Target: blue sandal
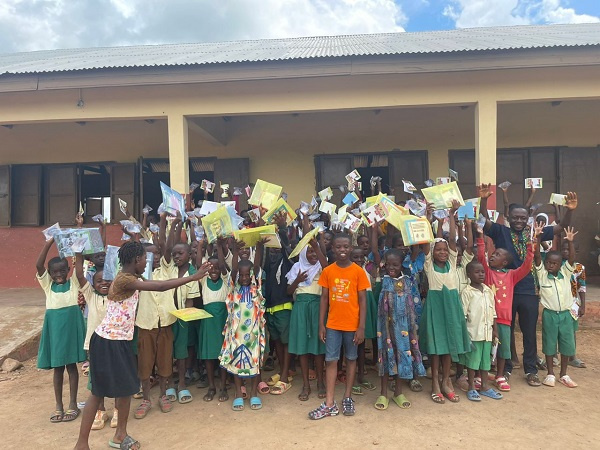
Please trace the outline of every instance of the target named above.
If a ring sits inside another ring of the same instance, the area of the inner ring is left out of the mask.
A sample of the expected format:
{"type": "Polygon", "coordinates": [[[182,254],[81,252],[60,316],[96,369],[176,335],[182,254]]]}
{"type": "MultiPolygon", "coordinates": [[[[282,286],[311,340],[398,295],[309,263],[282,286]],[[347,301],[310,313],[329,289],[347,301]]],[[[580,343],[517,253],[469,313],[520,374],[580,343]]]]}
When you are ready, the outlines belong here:
{"type": "Polygon", "coordinates": [[[176,388],[168,388],[165,393],[168,399],[172,402],[173,402],[177,401],[177,391],[174,389],[176,388]]]}
{"type": "Polygon", "coordinates": [[[481,391],[480,394],[487,397],[497,400],[503,399],[503,395],[499,392],[493,389],[494,388],[489,388],[489,389],[485,391],[481,391]]]}
{"type": "Polygon", "coordinates": [[[243,411],[245,407],[244,403],[244,399],[240,397],[238,397],[234,399],[232,403],[232,407],[233,411],[243,411]]]}
{"type": "Polygon", "coordinates": [[[186,389],[179,391],[178,396],[178,400],[180,404],[190,403],[193,399],[193,397],[190,391],[186,389]]]}
{"type": "Polygon", "coordinates": [[[262,408],[262,402],[260,398],[258,397],[253,397],[251,398],[250,399],[250,408],[253,410],[257,410],[262,408]]]}
{"type": "Polygon", "coordinates": [[[470,390],[467,392],[467,396],[468,400],[477,402],[481,401],[481,398],[478,392],[474,389],[472,390],[470,390]]]}

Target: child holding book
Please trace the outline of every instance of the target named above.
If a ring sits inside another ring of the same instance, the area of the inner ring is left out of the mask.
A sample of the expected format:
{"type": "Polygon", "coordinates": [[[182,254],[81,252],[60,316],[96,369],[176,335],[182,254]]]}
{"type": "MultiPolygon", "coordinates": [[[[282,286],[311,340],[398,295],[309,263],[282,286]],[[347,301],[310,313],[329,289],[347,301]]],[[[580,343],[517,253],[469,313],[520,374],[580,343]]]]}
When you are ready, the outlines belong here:
{"type": "Polygon", "coordinates": [[[326,400],[316,409],[309,413],[309,418],[315,420],[330,416],[335,416],[339,414],[339,409],[334,399],[334,392],[337,373],[337,361],[339,360],[341,347],[343,342],[347,364],[347,376],[344,397],[342,403],[343,415],[350,416],[355,414],[354,402],[351,397],[356,371],[357,348],[364,340],[364,335],[366,315],[366,290],[369,284],[365,271],[350,260],[352,245],[351,237],[346,234],[338,234],[333,239],[332,248],[336,262],[323,270],[319,282],[322,289],[319,319],[319,332],[320,338],[326,345],[326,400]]]}
{"type": "Polygon", "coordinates": [[[575,355],[575,344],[573,322],[570,311],[573,303],[570,284],[575,256],[573,240],[577,233],[571,226],[565,229],[565,239],[569,246],[568,260],[563,264],[561,253],[556,251],[547,252],[545,260],[542,260],[540,249],[543,233],[543,227],[539,222],[535,228],[536,237],[538,244],[535,249],[535,270],[539,281],[540,291],[540,301],[543,307],[542,318],[542,350],[546,357],[548,372],[542,384],[554,388],[556,380],[553,365],[553,358],[556,354],[557,346],[561,355],[560,376],[559,381],[564,385],[571,388],[577,387],[577,383],[573,381],[567,373],[567,369],[570,357],[575,355]]]}

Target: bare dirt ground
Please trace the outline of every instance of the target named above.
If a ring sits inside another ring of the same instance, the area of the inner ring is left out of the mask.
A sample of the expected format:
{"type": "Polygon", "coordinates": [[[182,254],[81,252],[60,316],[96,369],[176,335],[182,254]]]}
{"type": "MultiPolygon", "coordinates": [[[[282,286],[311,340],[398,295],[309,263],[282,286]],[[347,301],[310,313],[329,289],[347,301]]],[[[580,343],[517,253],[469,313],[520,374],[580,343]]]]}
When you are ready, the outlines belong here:
{"type": "MultiPolygon", "coordinates": [[[[216,400],[208,404],[201,399],[206,390],[190,387],[195,401],[185,405],[176,404],[172,412],[165,414],[161,413],[156,402],[158,393],[156,387],[152,391],[153,408],[144,420],[129,419],[129,433],[141,442],[144,449],[257,446],[266,449],[353,448],[449,448],[499,445],[504,448],[598,448],[600,414],[598,386],[595,381],[600,376],[600,330],[581,330],[578,336],[578,355],[588,363],[588,369],[569,368],[569,373],[580,386],[574,390],[558,384],[555,388],[527,386],[520,368],[511,379],[512,390],[500,401],[485,398],[478,405],[468,401],[463,393],[460,403],[439,405],[433,403],[429,397],[430,380],[423,379],[424,392],[414,394],[406,387],[405,392],[413,404],[410,410],[401,410],[391,401],[388,411],[377,411],[373,406],[379,390],[356,398],[357,412],[355,417],[340,416],[312,422],[307,417],[308,411],[319,404],[315,385],[308,403],[297,400],[302,381],[295,381],[292,389],[282,396],[263,395],[263,410],[232,412],[231,401],[221,404],[216,400]]],[[[51,371],[37,371],[33,358],[18,373],[0,374],[1,419],[4,448],[68,449],[74,447],[81,419],[68,423],[50,424],[49,417],[54,408],[51,371]]],[[[91,432],[90,444],[93,449],[108,448],[108,441],[114,431],[106,425],[105,429],[91,432]]],[[[85,400],[87,378],[82,376],[80,380],[79,401],[85,400]]],[[[375,372],[369,371],[368,379],[378,384],[375,372]]],[[[113,401],[107,400],[107,410],[112,413],[113,401]]],[[[338,386],[335,396],[340,400],[342,387],[338,386]]],[[[65,382],[65,403],[67,399],[68,388],[65,382]]],[[[132,409],[140,401],[132,400],[132,409]]]]}

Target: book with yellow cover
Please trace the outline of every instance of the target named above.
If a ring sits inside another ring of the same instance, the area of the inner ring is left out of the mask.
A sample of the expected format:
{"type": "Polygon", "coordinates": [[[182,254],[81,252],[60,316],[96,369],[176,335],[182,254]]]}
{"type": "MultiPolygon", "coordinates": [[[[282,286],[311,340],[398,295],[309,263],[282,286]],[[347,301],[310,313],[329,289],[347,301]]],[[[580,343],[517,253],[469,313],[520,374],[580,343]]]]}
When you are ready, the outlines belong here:
{"type": "Polygon", "coordinates": [[[272,208],[281,194],[283,187],[258,179],[250,197],[248,203],[255,206],[262,206],[268,210],[272,208]]]}
{"type": "Polygon", "coordinates": [[[234,237],[238,240],[243,241],[246,245],[246,247],[255,247],[259,240],[263,238],[262,234],[276,234],[275,225],[268,225],[260,227],[249,228],[237,231],[234,232],[234,237]]]}
{"type": "Polygon", "coordinates": [[[457,183],[454,181],[446,184],[442,184],[422,189],[423,194],[428,203],[433,203],[437,210],[449,208],[452,206],[452,200],[457,200],[462,207],[465,203],[457,183]]]}
{"type": "Polygon", "coordinates": [[[202,224],[205,231],[208,242],[212,243],[216,241],[219,236],[231,236],[235,232],[232,222],[231,217],[226,207],[221,206],[215,211],[202,218],[202,224]]]}
{"type": "Polygon", "coordinates": [[[187,308],[171,311],[170,310],[170,314],[186,322],[196,320],[210,318],[214,316],[202,309],[195,308],[191,307],[192,308],[187,308]]]}
{"type": "Polygon", "coordinates": [[[409,215],[402,215],[400,218],[400,224],[399,229],[401,233],[404,245],[408,246],[432,242],[434,238],[430,222],[426,218],[409,215]]]}
{"type": "Polygon", "coordinates": [[[315,238],[318,234],[319,232],[319,228],[314,228],[314,229],[308,232],[299,242],[292,252],[290,253],[289,257],[290,259],[300,254],[301,251],[307,246],[311,239],[315,238]]]}
{"type": "Polygon", "coordinates": [[[296,219],[297,215],[295,212],[283,198],[279,198],[273,206],[262,217],[265,223],[272,223],[273,217],[277,214],[284,210],[287,216],[287,221],[288,225],[294,220],[296,219]]]}

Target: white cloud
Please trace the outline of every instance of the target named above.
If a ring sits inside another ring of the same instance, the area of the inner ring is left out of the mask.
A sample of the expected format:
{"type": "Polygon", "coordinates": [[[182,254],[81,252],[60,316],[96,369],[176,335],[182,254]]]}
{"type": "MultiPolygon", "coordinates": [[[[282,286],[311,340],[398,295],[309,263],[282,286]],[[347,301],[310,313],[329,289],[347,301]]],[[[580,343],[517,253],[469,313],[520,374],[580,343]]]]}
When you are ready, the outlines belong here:
{"type": "Polygon", "coordinates": [[[456,27],[461,28],[491,26],[537,24],[554,24],[600,22],[600,17],[577,13],[575,9],[563,6],[564,0],[451,0],[444,10],[444,15],[455,21],[456,27]]]}
{"type": "Polygon", "coordinates": [[[404,31],[402,26],[408,20],[395,0],[168,0],[87,0],[83,1],[63,0],[1,0],[0,5],[0,53],[46,49],[164,43],[199,42],[245,39],[257,39],[404,31]]]}

